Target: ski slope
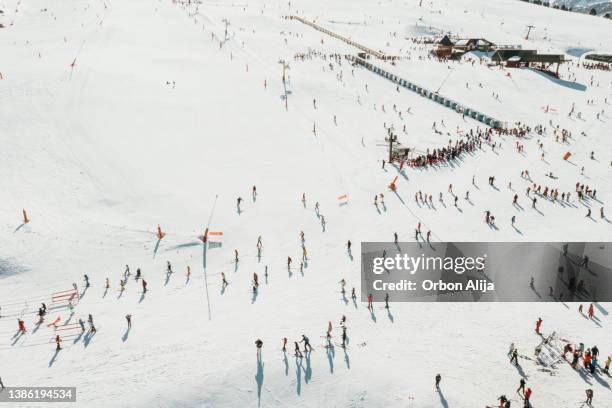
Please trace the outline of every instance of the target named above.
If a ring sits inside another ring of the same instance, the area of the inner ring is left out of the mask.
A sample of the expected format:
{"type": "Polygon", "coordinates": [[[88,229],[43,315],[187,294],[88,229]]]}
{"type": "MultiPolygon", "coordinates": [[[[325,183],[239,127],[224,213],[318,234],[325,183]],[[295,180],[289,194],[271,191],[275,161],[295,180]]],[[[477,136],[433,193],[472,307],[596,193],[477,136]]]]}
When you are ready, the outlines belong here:
{"type": "Polygon", "coordinates": [[[242,407],[485,407],[503,393],[520,402],[514,391],[522,374],[533,391],[532,407],[581,407],[585,388],[594,388],[596,408],[612,406],[611,377],[581,375],[564,363],[551,373],[522,358],[520,370],[509,364],[506,355],[510,341],[529,357],[541,339],[533,330],[536,318],[543,317],[543,332],[601,348],[601,363],[612,352],[609,302],[596,305],[597,321],[584,318],[573,303],[461,304],[427,303],[376,305],[371,314],[361,302],[341,297],[339,280],[360,291],[358,244],[362,241],[412,240],[418,221],[439,241],[610,241],[612,226],[610,198],[612,72],[562,66],[559,81],[532,70],[501,70],[476,63],[442,63],[427,58],[429,49],[406,38],[448,32],[555,53],[578,49],[610,54],[610,21],[509,0],[411,1],[290,1],[265,0],[181,2],[146,0],[67,0],[51,3],[40,0],[0,0],[0,74],[0,376],[6,386],[77,386],[77,406],[242,407]],[[403,169],[386,164],[385,127],[393,125],[402,144],[421,152],[444,145],[480,125],[365,70],[316,55],[356,54],[356,49],[288,17],[296,14],[370,47],[405,58],[396,63],[373,61],[392,72],[508,122],[550,126],[549,121],[573,133],[568,145],[556,143],[551,132],[524,138],[525,154],[516,153],[514,136],[498,136],[495,152],[489,146],[441,168],[403,169]],[[98,331],[94,336],[65,336],[61,352],[55,354],[54,331],[46,325],[58,315],[62,324],[88,318],[93,313],[98,331]],[[572,201],[564,206],[542,199],[534,211],[523,191],[532,184],[519,175],[527,168],[536,183],[572,192],[572,201]],[[51,307],[51,294],[71,288],[74,281],[83,293],[71,317],[67,307],[52,308],[44,324],[33,332],[40,301],[51,307]],[[347,316],[349,348],[324,349],[327,321],[332,321],[334,341],[339,343],[341,315],[347,316]],[[118,284],[127,263],[133,274],[139,266],[150,287],[145,295],[132,275],[123,294],[118,284]],[[293,345],[306,333],[316,350],[302,361],[293,357],[293,345]],[[577,201],[575,182],[596,187],[596,200],[577,201]],[[205,248],[199,238],[206,227],[224,233],[219,243],[205,248]],[[305,232],[309,261],[300,273],[300,230],[305,232]],[[284,99],[281,58],[289,63],[287,110],[284,99]],[[414,202],[418,190],[434,195],[434,208],[414,202]],[[17,317],[23,317],[29,333],[16,339],[17,317]],[[483,223],[485,210],[493,211],[498,222],[494,228],[483,223]],[[254,340],[264,340],[262,364],[256,361],[254,340]],[[250,290],[254,271],[261,281],[257,297],[250,290]],[[452,205],[449,183],[461,199],[458,209],[452,205]],[[434,376],[442,373],[442,393],[434,392],[434,376]],[[374,195],[385,193],[385,206],[373,206],[374,195]],[[583,119],[566,117],[573,103],[583,119]],[[264,240],[261,260],[256,255],[257,236],[264,240]],[[133,329],[126,331],[125,314],[133,314],[133,329]],[[290,340],[286,357],[280,349],[283,336],[290,340]],[[522,211],[512,206],[513,194],[519,193],[522,211]],[[398,175],[397,195],[386,187],[398,175]],[[167,235],[159,242],[155,235],[158,223],[167,235]],[[26,209],[31,222],[21,225],[21,209],[26,209]],[[344,247],[349,238],[354,243],[352,259],[344,247]],[[93,285],[84,291],[83,274],[88,274],[93,285]],[[541,161],[538,140],[543,143],[547,160],[541,161]],[[222,290],[220,272],[228,277],[229,286],[222,290]],[[166,276],[166,261],[171,261],[175,274],[166,276]],[[348,193],[348,203],[341,206],[337,197],[348,193]],[[326,226],[313,210],[317,201],[326,226]],[[496,187],[487,185],[488,176],[496,176],[496,187]],[[285,263],[289,255],[295,260],[289,272],[285,263]],[[536,27],[525,41],[528,23],[536,27]],[[108,276],[112,287],[105,293],[104,282],[108,276]],[[392,105],[406,112],[400,119],[392,105]],[[294,59],[312,50],[311,58],[294,59]],[[443,134],[432,131],[434,120],[443,134]]]}

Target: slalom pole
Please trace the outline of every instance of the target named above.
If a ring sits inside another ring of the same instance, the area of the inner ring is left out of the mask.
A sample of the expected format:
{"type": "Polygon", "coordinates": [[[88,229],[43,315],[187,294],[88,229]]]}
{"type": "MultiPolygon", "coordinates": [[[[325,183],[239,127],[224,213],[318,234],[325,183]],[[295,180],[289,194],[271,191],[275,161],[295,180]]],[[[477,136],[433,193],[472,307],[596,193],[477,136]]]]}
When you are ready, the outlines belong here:
{"type": "MultiPolygon", "coordinates": [[[[206,264],[207,247],[208,243],[206,239],[203,239],[203,265],[204,277],[206,297],[207,301],[208,313],[209,321],[212,319],[209,294],[208,290],[207,277],[207,262],[206,264]]],[[[218,195],[216,195],[210,215],[208,220],[207,229],[209,228],[216,206],[218,195]]]]}

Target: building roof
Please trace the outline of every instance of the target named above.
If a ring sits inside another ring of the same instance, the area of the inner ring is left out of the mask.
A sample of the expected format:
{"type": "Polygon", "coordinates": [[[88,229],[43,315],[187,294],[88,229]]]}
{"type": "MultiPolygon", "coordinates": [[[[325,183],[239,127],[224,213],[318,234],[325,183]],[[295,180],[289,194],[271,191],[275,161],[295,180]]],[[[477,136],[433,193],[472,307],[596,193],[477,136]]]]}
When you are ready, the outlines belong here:
{"type": "Polygon", "coordinates": [[[553,63],[560,63],[565,61],[564,55],[560,54],[539,54],[529,54],[522,57],[521,60],[523,62],[532,62],[553,63]]]}
{"type": "Polygon", "coordinates": [[[448,36],[449,35],[445,35],[438,43],[439,45],[448,46],[452,46],[453,44],[453,43],[448,36]]]}
{"type": "Polygon", "coordinates": [[[514,61],[518,56],[522,60],[525,55],[535,54],[538,52],[535,50],[509,49],[500,49],[495,52],[491,58],[495,61],[508,61],[511,57],[514,61]]]}

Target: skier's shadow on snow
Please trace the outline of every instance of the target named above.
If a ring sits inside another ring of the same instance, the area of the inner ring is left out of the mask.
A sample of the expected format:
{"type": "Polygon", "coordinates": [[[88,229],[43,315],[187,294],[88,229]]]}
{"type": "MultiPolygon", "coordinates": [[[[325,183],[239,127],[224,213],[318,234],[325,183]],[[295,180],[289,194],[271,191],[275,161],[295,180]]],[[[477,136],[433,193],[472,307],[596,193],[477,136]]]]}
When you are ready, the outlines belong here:
{"type": "Polygon", "coordinates": [[[518,373],[521,377],[526,379],[528,378],[524,371],[523,370],[521,365],[517,363],[515,366],[516,370],[517,368],[518,373]]]}
{"type": "Polygon", "coordinates": [[[512,225],[513,228],[518,234],[523,235],[522,231],[518,229],[515,225],[512,225]]]}
{"type": "Polygon", "coordinates": [[[79,296],[80,296],[80,299],[82,299],[85,295],[89,287],[90,286],[85,286],[84,290],[83,290],[79,296]]]}
{"type": "Polygon", "coordinates": [[[74,338],[73,344],[79,343],[77,342],[82,338],[83,334],[83,331],[81,331],[78,336],[74,338]]]}
{"type": "Polygon", "coordinates": [[[154,248],[153,257],[154,259],[158,251],[161,240],[162,239],[158,239],[154,248]]]}
{"type": "Polygon", "coordinates": [[[593,378],[601,385],[608,389],[610,389],[610,387],[609,383],[596,373],[594,375],[593,373],[593,378]]]}
{"type": "Polygon", "coordinates": [[[251,302],[253,305],[256,301],[258,296],[258,290],[253,290],[252,293],[252,297],[251,302]]]}
{"type": "Polygon", "coordinates": [[[334,369],[334,365],[333,360],[335,356],[335,348],[332,344],[331,346],[327,348],[327,356],[330,368],[330,373],[333,374],[334,369]]]}
{"type": "Polygon", "coordinates": [[[257,371],[255,377],[255,378],[257,385],[258,406],[262,405],[261,404],[261,390],[263,385],[264,375],[264,365],[263,363],[260,355],[258,355],[257,360],[257,371]]]}
{"type": "Polygon", "coordinates": [[[602,306],[598,303],[594,303],[596,308],[604,315],[608,315],[608,311],[602,306]]]}
{"type": "Polygon", "coordinates": [[[372,307],[370,311],[372,321],[376,323],[377,320],[375,315],[374,312],[374,308],[372,307]]]}
{"type": "Polygon", "coordinates": [[[60,351],[59,349],[56,349],[54,354],[50,360],[48,364],[49,369],[55,362],[60,351]]]}
{"type": "Polygon", "coordinates": [[[302,359],[297,357],[296,358],[296,391],[299,396],[301,393],[301,384],[302,364],[302,359]]]}
{"type": "Polygon", "coordinates": [[[139,300],[139,304],[140,303],[145,299],[145,295],[146,293],[144,292],[143,291],[139,300]]]}
{"type": "Polygon", "coordinates": [[[387,315],[391,323],[394,323],[394,317],[392,313],[390,312],[390,308],[387,308],[387,315]]]}
{"type": "Polygon", "coordinates": [[[449,407],[448,403],[443,394],[441,390],[438,390],[439,397],[443,408],[447,408],[449,407]]]}
{"type": "Polygon", "coordinates": [[[89,331],[84,337],[83,343],[85,348],[87,348],[90,343],[96,332],[93,332],[89,331]]]}
{"type": "Polygon", "coordinates": [[[288,362],[287,355],[286,351],[283,351],[283,360],[285,368],[285,375],[288,376],[288,372],[289,368],[288,362]]]}
{"type": "Polygon", "coordinates": [[[125,342],[126,342],[129,336],[131,330],[132,329],[128,327],[122,337],[122,341],[125,342]]]}
{"type": "Polygon", "coordinates": [[[593,382],[589,381],[589,377],[586,370],[581,369],[580,368],[578,372],[580,376],[587,384],[592,385],[592,383],[593,382]]]}
{"type": "Polygon", "coordinates": [[[14,341],[12,342],[11,346],[14,346],[22,336],[23,334],[23,332],[19,331],[13,336],[14,341]]]}
{"type": "Polygon", "coordinates": [[[343,348],[344,354],[344,359],[348,370],[349,368],[350,370],[350,359],[346,348],[343,348]]]}
{"type": "Polygon", "coordinates": [[[309,353],[311,352],[305,353],[306,366],[304,369],[304,379],[307,384],[312,377],[311,359],[310,361],[310,359],[311,353],[309,353]]]}
{"type": "Polygon", "coordinates": [[[171,274],[172,273],[166,273],[166,279],[164,285],[165,286],[167,286],[169,282],[171,274]]]}

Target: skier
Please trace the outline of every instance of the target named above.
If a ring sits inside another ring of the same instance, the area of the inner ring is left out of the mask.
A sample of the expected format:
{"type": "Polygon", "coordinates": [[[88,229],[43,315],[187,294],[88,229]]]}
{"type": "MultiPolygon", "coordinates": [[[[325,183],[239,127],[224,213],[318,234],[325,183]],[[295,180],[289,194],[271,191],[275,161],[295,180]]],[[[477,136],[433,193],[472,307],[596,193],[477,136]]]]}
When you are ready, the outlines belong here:
{"type": "Polygon", "coordinates": [[[518,394],[521,390],[524,395],[525,393],[525,386],[526,382],[524,378],[521,378],[519,384],[519,386],[516,391],[518,394]]]}
{"type": "Polygon", "coordinates": [[[351,294],[351,298],[354,300],[356,300],[356,296],[355,287],[353,287],[352,290],[351,294]]]}
{"type": "Polygon", "coordinates": [[[147,284],[146,280],[143,279],[142,282],[143,294],[147,292],[147,284]]]}
{"type": "Polygon", "coordinates": [[[508,357],[512,357],[511,356],[513,352],[515,347],[514,343],[513,341],[510,345],[509,350],[507,354],[508,357]]]}
{"type": "Polygon", "coordinates": [[[263,345],[263,341],[261,339],[257,339],[255,342],[255,343],[257,350],[257,355],[259,359],[261,356],[261,349],[263,345]]]}
{"type": "Polygon", "coordinates": [[[105,288],[107,291],[110,287],[110,285],[109,278],[106,278],[106,283],[105,288]]]}
{"type": "Polygon", "coordinates": [[[127,314],[125,317],[127,322],[127,328],[130,329],[131,329],[131,324],[132,326],[131,321],[132,316],[131,314],[127,314]]]}
{"type": "Polygon", "coordinates": [[[305,335],[303,333],[302,337],[302,341],[301,339],[300,343],[304,342],[304,351],[305,353],[313,350],[312,346],[310,345],[309,338],[305,335]]]}
{"type": "Polygon", "coordinates": [[[435,384],[436,390],[440,391],[439,390],[440,388],[439,386],[441,379],[441,375],[439,374],[437,374],[435,378],[435,384]]]}
{"type": "Polygon", "coordinates": [[[351,252],[351,248],[352,244],[350,240],[348,240],[347,243],[347,250],[350,255],[351,252]]]}
{"type": "Polygon", "coordinates": [[[292,258],[289,256],[288,255],[287,262],[287,268],[289,269],[291,268],[292,258]]]}
{"type": "Polygon", "coordinates": [[[0,392],[2,392],[3,391],[5,387],[0,377],[0,392]]]}
{"type": "Polygon", "coordinates": [[[285,336],[283,339],[282,351],[285,352],[286,350],[287,340],[288,340],[285,336]]]}
{"type": "Polygon", "coordinates": [[[586,392],[586,397],[587,397],[585,402],[590,406],[592,404],[593,396],[593,390],[591,389],[587,389],[586,392]]]}
{"type": "Polygon", "coordinates": [[[588,316],[591,320],[594,316],[594,307],[592,303],[591,303],[588,310],[588,316]]]}
{"type": "Polygon", "coordinates": [[[61,343],[61,339],[59,335],[56,335],[55,339],[56,345],[56,351],[58,351],[62,349],[60,343],[61,343]]]}
{"type": "Polygon", "coordinates": [[[541,318],[537,318],[539,319],[536,322],[536,327],[535,329],[536,333],[541,334],[540,332],[540,328],[542,323],[542,319],[541,318]]]}
{"type": "Polygon", "coordinates": [[[302,358],[303,356],[299,348],[299,346],[298,342],[294,342],[295,346],[295,357],[298,358],[296,357],[302,358]]]}
{"type": "Polygon", "coordinates": [[[515,348],[512,353],[512,357],[511,357],[510,362],[512,365],[513,361],[515,365],[518,365],[518,350],[515,348]]]}
{"type": "Polygon", "coordinates": [[[136,275],[135,274],[135,279],[137,280],[141,278],[141,269],[139,268],[137,268],[136,275]]]}
{"type": "Polygon", "coordinates": [[[609,370],[612,360],[612,356],[608,356],[608,358],[606,360],[603,372],[608,375],[609,375],[609,370]]]}
{"type": "Polygon", "coordinates": [[[385,308],[388,309],[389,309],[389,295],[387,292],[385,295],[385,308]]]}
{"type": "Polygon", "coordinates": [[[223,288],[227,287],[228,283],[225,276],[224,272],[221,272],[222,282],[222,286],[223,288]]]}
{"type": "Polygon", "coordinates": [[[87,288],[90,287],[89,278],[87,274],[84,274],[85,287],[87,288]]]}
{"type": "Polygon", "coordinates": [[[84,322],[80,317],[78,322],[81,328],[82,333],[85,332],[85,326],[84,322]]]}
{"type": "Polygon", "coordinates": [[[172,272],[172,267],[170,261],[167,261],[167,274],[171,274],[172,272]]]}
{"type": "Polygon", "coordinates": [[[253,200],[255,200],[257,195],[257,190],[255,185],[253,185],[252,190],[252,196],[253,200]]]}
{"type": "Polygon", "coordinates": [[[237,199],[237,209],[239,213],[240,211],[240,206],[242,199],[243,198],[239,197],[237,199]]]}
{"type": "Polygon", "coordinates": [[[18,318],[18,332],[25,334],[26,333],[26,329],[24,321],[18,318]]]}
{"type": "Polygon", "coordinates": [[[93,318],[92,314],[89,314],[88,317],[88,321],[91,333],[95,333],[96,331],[95,324],[94,326],[93,318]]]}
{"type": "Polygon", "coordinates": [[[345,348],[346,346],[347,336],[347,332],[346,334],[347,329],[346,326],[342,326],[342,347],[345,348]]]}
{"type": "Polygon", "coordinates": [[[344,294],[345,294],[345,290],[346,282],[344,278],[339,281],[339,282],[341,286],[341,293],[344,294]]]}
{"type": "Polygon", "coordinates": [[[373,303],[372,305],[373,297],[371,293],[369,294],[368,295],[368,304],[367,308],[372,311],[373,309],[373,303]]]}
{"type": "Polygon", "coordinates": [[[532,392],[531,388],[528,387],[524,393],[524,400],[525,404],[524,405],[525,407],[529,407],[530,406],[529,402],[532,392]]]}

